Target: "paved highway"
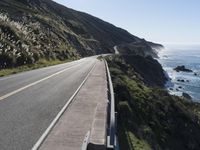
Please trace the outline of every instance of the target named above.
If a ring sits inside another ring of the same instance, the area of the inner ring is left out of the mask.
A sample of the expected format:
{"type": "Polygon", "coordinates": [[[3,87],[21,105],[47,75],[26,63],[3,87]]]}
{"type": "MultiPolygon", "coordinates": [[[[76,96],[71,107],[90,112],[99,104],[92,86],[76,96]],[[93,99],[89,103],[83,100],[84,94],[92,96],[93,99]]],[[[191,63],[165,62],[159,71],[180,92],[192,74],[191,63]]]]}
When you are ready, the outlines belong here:
{"type": "Polygon", "coordinates": [[[26,150],[31,149],[53,120],[61,109],[74,93],[79,86],[88,74],[94,65],[96,61],[96,57],[89,57],[80,60],[68,63],[45,68],[35,70],[14,75],[6,77],[0,78],[0,149],[5,150],[26,150]]]}

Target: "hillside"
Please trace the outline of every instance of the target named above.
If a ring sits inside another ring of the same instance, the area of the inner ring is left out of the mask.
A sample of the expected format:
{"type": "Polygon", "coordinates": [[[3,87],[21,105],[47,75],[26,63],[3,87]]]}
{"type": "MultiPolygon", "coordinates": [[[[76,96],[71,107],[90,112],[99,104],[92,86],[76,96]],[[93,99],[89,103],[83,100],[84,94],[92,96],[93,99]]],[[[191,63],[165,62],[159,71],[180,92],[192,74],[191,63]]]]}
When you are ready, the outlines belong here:
{"type": "Polygon", "coordinates": [[[151,43],[132,35],[126,31],[111,24],[85,13],[76,11],[58,4],[51,0],[0,0],[0,68],[5,68],[18,66],[26,64],[32,64],[36,62],[40,59],[51,60],[59,59],[60,60],[65,60],[71,58],[75,58],[104,53],[109,53],[114,51],[113,48],[116,45],[125,45],[131,43],[143,41],[141,45],[145,44],[146,50],[152,52],[151,43]]]}
{"type": "Polygon", "coordinates": [[[127,150],[196,150],[200,149],[200,145],[199,141],[200,137],[200,104],[189,101],[183,98],[170,95],[166,90],[162,89],[166,80],[163,74],[163,71],[159,63],[155,60],[149,57],[143,57],[135,55],[111,56],[107,58],[113,81],[116,101],[116,107],[118,115],[118,134],[120,149],[127,150]]]}

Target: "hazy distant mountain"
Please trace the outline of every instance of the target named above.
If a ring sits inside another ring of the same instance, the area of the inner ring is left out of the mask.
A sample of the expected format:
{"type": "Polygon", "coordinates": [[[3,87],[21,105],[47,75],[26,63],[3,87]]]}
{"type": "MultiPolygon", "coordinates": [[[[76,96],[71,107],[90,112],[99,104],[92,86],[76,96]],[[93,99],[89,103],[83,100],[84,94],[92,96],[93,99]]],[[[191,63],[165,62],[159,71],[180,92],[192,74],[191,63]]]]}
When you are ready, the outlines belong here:
{"type": "Polygon", "coordinates": [[[126,31],[111,24],[85,13],[76,11],[63,6],[51,0],[0,0],[0,64],[1,68],[19,65],[34,63],[41,58],[44,58],[49,60],[54,59],[58,59],[63,60],[74,57],[85,56],[103,53],[114,52],[113,47],[116,45],[125,45],[131,43],[142,43],[136,45],[139,47],[144,44],[149,48],[145,49],[151,52],[153,51],[150,47],[152,45],[144,40],[132,35],[126,31]]]}

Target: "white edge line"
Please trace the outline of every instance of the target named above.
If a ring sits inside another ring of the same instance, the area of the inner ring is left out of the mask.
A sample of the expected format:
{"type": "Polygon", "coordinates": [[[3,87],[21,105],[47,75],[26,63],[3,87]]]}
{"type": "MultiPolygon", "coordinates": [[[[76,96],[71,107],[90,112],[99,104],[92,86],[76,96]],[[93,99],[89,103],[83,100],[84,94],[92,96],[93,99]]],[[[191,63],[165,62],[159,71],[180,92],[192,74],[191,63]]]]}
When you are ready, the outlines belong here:
{"type": "Polygon", "coordinates": [[[81,65],[79,64],[75,64],[75,65],[64,69],[55,73],[44,78],[29,84],[16,90],[6,94],[2,96],[0,96],[0,101],[1,101],[9,97],[22,91],[26,89],[42,82],[46,80],[62,73],[68,70],[77,66],[77,65],[81,65]]]}
{"type": "Polygon", "coordinates": [[[40,148],[42,144],[49,134],[58,121],[62,115],[66,110],[71,102],[72,102],[74,98],[77,94],[81,88],[88,78],[95,67],[96,65],[96,61],[92,68],[87,75],[83,81],[75,92],[70,98],[67,102],[63,107],[61,110],[54,119],[42,135],[36,143],[31,150],[38,150],[40,148]]]}
{"type": "Polygon", "coordinates": [[[29,73],[33,71],[43,70],[52,69],[56,67],[62,66],[67,64],[70,65],[77,65],[74,63],[80,62],[78,61],[82,61],[85,59],[81,58],[83,59],[80,59],[73,61],[59,64],[50,66],[43,67],[39,68],[26,71],[23,71],[16,74],[13,74],[0,77],[0,81],[6,80],[12,78],[17,77],[15,76],[23,75],[25,73],[29,73]]]}

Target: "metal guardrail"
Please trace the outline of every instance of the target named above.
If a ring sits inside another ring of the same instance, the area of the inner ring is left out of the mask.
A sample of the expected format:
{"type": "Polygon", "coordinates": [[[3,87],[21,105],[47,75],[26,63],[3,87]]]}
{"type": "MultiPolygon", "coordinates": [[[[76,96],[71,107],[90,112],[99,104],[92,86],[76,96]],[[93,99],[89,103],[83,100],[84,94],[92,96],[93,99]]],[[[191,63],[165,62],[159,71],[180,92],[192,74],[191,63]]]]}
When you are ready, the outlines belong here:
{"type": "Polygon", "coordinates": [[[114,93],[112,81],[110,73],[107,62],[108,61],[104,60],[105,62],[107,74],[108,79],[109,93],[109,98],[110,102],[109,109],[110,112],[109,113],[108,123],[109,123],[108,133],[107,144],[107,148],[110,149],[115,149],[113,150],[117,149],[116,147],[117,143],[116,132],[116,126],[115,109],[115,104],[114,93]]]}
{"type": "Polygon", "coordinates": [[[87,150],[89,142],[91,132],[89,131],[88,131],[85,137],[82,145],[81,150],[87,150]]]}

